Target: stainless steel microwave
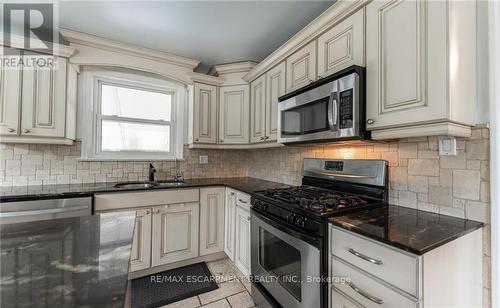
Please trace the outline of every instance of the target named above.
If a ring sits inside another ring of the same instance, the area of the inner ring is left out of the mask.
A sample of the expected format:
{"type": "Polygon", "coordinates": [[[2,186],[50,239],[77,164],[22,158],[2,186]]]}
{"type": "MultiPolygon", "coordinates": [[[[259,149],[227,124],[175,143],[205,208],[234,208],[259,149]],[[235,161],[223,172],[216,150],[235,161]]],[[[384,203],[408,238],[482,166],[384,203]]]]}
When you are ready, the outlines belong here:
{"type": "Polygon", "coordinates": [[[302,143],[326,143],[340,141],[370,139],[370,133],[366,131],[365,120],[365,68],[357,66],[352,66],[328,77],[319,80],[311,84],[279,98],[278,109],[278,142],[283,144],[302,143]]]}

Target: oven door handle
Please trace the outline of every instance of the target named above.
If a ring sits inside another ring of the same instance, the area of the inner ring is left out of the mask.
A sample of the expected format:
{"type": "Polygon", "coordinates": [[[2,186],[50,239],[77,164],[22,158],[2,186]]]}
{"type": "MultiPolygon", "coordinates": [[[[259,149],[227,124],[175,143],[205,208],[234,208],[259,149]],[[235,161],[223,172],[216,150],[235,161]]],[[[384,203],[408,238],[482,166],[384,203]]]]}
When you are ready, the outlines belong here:
{"type": "Polygon", "coordinates": [[[289,224],[285,222],[277,222],[259,213],[257,209],[251,207],[251,214],[263,222],[275,228],[292,236],[300,239],[320,249],[323,245],[322,238],[313,236],[302,232],[297,230],[289,224]]]}
{"type": "Polygon", "coordinates": [[[336,129],[338,114],[338,113],[337,92],[332,92],[330,95],[328,105],[328,119],[329,127],[331,131],[335,131],[336,129]]]}

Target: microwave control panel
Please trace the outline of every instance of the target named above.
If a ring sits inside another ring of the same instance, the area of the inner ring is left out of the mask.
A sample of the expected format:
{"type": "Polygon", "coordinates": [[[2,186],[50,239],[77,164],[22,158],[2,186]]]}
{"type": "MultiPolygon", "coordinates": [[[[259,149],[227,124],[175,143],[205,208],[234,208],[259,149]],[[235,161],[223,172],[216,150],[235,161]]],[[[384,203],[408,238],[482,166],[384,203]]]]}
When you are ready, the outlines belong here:
{"type": "Polygon", "coordinates": [[[353,88],[345,91],[340,92],[339,97],[339,129],[344,129],[353,128],[353,116],[354,118],[353,111],[354,97],[353,88]]]}

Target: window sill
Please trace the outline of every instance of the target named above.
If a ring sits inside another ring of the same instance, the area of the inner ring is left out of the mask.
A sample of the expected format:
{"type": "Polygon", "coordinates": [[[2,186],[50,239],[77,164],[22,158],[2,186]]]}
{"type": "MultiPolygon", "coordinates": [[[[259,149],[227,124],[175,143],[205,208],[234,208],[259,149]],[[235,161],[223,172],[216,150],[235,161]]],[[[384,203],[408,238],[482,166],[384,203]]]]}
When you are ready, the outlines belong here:
{"type": "Polygon", "coordinates": [[[94,157],[82,157],[77,160],[83,162],[121,162],[119,161],[124,162],[122,161],[129,162],[176,162],[185,161],[185,159],[183,158],[170,158],[148,157],[94,157]]]}

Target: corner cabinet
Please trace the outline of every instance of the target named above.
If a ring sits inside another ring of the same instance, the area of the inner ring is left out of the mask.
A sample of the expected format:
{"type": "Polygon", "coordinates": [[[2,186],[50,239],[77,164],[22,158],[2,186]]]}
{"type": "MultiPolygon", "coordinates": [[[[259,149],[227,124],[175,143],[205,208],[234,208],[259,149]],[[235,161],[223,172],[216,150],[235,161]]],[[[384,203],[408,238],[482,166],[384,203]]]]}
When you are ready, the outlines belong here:
{"type": "Polygon", "coordinates": [[[300,88],[316,80],[317,76],[316,69],[317,62],[316,61],[316,39],[294,53],[286,59],[286,91],[291,92],[300,88]]]}
{"type": "Polygon", "coordinates": [[[194,83],[193,124],[193,138],[195,143],[217,144],[217,88],[216,86],[200,83],[194,83]]]}
{"type": "Polygon", "coordinates": [[[153,209],[152,230],[154,230],[152,237],[152,266],[157,266],[183,260],[193,258],[198,256],[199,212],[199,202],[192,202],[190,203],[180,203],[154,207],[153,209]]]}
{"type": "Polygon", "coordinates": [[[234,86],[224,86],[220,88],[219,103],[219,114],[220,118],[219,123],[219,144],[249,144],[249,120],[250,116],[249,95],[249,85],[236,85],[234,86]]]}
{"type": "Polygon", "coordinates": [[[225,187],[215,187],[213,188],[201,188],[200,191],[200,231],[199,229],[200,239],[199,246],[200,256],[224,251],[224,213],[225,187]]]}
{"type": "Polygon", "coordinates": [[[250,84],[251,95],[250,110],[250,142],[254,143],[257,142],[261,142],[265,141],[266,137],[266,124],[266,81],[265,74],[255,80],[250,84]]]}
{"type": "MultiPolygon", "coordinates": [[[[17,70],[13,70],[2,68],[0,74],[0,135],[2,142],[23,143],[72,144],[75,138],[76,124],[76,102],[77,72],[75,68],[68,63],[68,58],[64,57],[54,56],[54,66],[50,68],[36,66],[28,68],[24,67],[17,70]]],[[[21,52],[19,56],[34,56],[36,53],[21,52]]]]}
{"type": "Polygon", "coordinates": [[[384,139],[430,135],[451,135],[468,137],[471,133],[470,126],[474,125],[474,112],[476,97],[476,58],[475,51],[476,31],[475,2],[471,1],[375,1],[367,4],[367,36],[366,62],[367,82],[367,129],[372,131],[372,139],[384,139]]]}

